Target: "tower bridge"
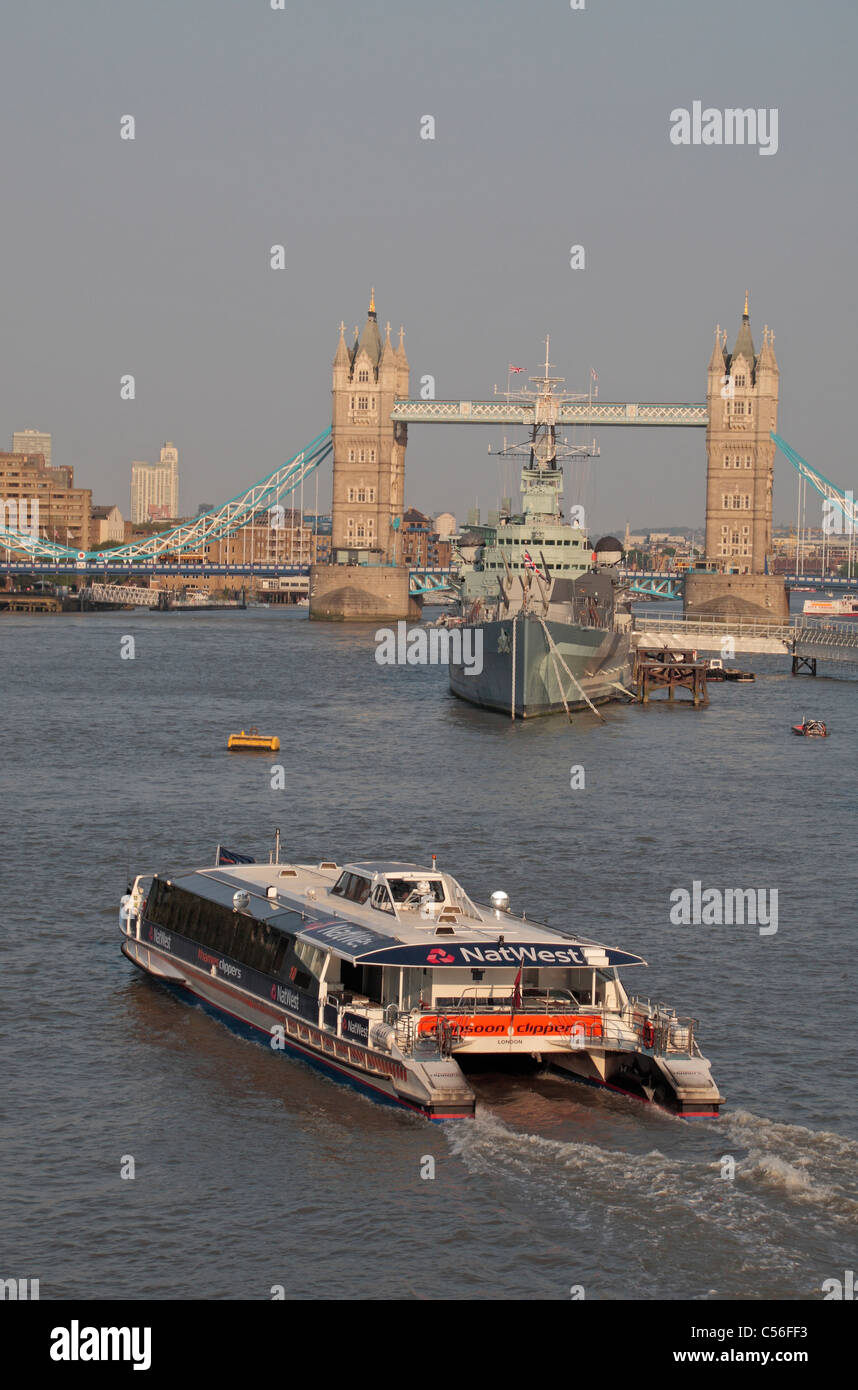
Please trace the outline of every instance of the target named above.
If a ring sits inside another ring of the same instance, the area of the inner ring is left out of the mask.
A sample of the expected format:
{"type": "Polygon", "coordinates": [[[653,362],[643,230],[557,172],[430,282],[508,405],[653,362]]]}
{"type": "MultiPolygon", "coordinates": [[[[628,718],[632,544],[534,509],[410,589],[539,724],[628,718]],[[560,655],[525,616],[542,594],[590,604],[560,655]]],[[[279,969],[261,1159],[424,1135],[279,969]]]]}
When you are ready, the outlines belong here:
{"type": "MultiPolygon", "coordinates": [[[[551,406],[541,399],[517,400],[511,395],[487,400],[412,400],[409,395],[409,369],[402,328],[394,348],[388,322],[382,339],[373,292],[364,328],[347,347],[343,323],[332,365],[332,424],[287,462],[211,511],[166,531],[97,552],[78,551],[41,536],[5,527],[5,508],[0,518],[0,566],[8,570],[126,573],[265,573],[295,572],[295,566],[249,564],[206,567],[207,546],[253,523],[275,524],[269,519],[305,478],[332,457],[332,564],[313,567],[312,588],[339,596],[324,616],[342,616],[358,591],[377,590],[396,608],[411,594],[439,587],[438,575],[422,580],[395,563],[397,526],[405,508],[405,457],[408,425],[435,423],[532,427],[551,406]]],[[[776,444],[803,477],[853,521],[858,520],[849,494],[845,494],[792,450],[776,433],[779,378],[772,333],[765,327],[761,352],[754,350],[747,298],[733,351],[727,351],[727,335],[718,326],[708,368],[705,403],[607,402],[582,397],[557,404],[554,424],[591,427],[706,429],[706,557],[710,574],[648,576],[651,594],[675,595],[684,579],[686,604],[702,615],[716,612],[719,601],[783,618],[783,581],[766,573],[771,552],[773,461],[776,444]]]]}

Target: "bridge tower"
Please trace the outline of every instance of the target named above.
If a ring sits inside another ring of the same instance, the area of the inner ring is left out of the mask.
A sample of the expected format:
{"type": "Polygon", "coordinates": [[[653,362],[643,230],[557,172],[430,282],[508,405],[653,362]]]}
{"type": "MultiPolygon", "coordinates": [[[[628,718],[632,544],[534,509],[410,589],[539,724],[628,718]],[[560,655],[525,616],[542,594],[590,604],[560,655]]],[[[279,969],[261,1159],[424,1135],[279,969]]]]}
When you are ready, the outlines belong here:
{"type": "Polygon", "coordinates": [[[764,327],[762,350],[755,355],[746,296],[742,320],[732,352],[726,350],[727,335],[718,328],[708,370],[707,393],[708,422],[706,438],[707,475],[705,558],[717,570],[764,575],[771,556],[773,474],[775,446],[769,436],[777,427],[779,373],[773,346],[774,334],[764,327]]]}
{"type": "Polygon", "coordinates": [[[345,561],[347,552],[374,563],[391,563],[395,537],[393,519],[403,515],[405,458],[408,426],[390,419],[396,397],[408,398],[409,368],[403,342],[404,330],[400,329],[398,347],[391,346],[389,322],[383,344],[377,320],[373,290],[364,331],[349,350],[345,343],[345,324],[340,324],[340,337],[333,363],[333,403],[332,426],[333,461],[332,556],[345,561]]]}
{"type": "Polygon", "coordinates": [[[333,477],[331,564],[311,566],[309,618],[333,621],[417,619],[421,613],[421,603],[409,593],[409,572],[397,550],[395,520],[403,515],[407,424],[390,420],[396,399],[409,397],[409,367],[403,343],[404,329],[400,329],[398,347],[391,344],[389,322],[383,342],[378,324],[373,289],[364,330],[348,348],[342,323],[332,371],[332,421],[333,477]]]}
{"type": "Polygon", "coordinates": [[[707,375],[707,477],[705,527],[705,556],[709,574],[691,573],[684,584],[686,613],[779,617],[788,615],[788,596],[781,581],[769,573],[772,550],[774,444],[769,431],[776,430],[779,393],[779,371],[774,350],[774,333],[764,327],[761,352],[755,353],[746,293],[743,316],[732,351],[727,350],[727,334],[717,327],[707,375]]]}

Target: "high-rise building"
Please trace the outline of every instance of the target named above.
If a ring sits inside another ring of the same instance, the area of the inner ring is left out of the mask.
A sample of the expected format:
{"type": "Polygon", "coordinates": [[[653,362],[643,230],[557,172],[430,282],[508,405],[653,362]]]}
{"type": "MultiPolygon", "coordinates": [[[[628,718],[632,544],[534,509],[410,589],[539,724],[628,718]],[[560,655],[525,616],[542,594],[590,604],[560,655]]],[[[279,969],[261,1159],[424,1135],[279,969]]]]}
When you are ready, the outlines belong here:
{"type": "Polygon", "coordinates": [[[168,442],[161,447],[159,463],[153,465],[139,461],[132,462],[131,493],[131,521],[137,523],[175,519],[179,514],[178,481],[178,452],[174,445],[168,442]]]}
{"type": "Polygon", "coordinates": [[[378,326],[373,290],[365,328],[350,350],[345,344],[345,324],[340,325],[340,339],[333,362],[333,403],[332,432],[333,454],[332,549],[334,561],[352,552],[370,552],[380,564],[390,563],[395,533],[393,519],[402,517],[404,501],[404,475],[407,426],[389,419],[397,396],[407,398],[409,369],[401,330],[397,349],[391,345],[389,322],[383,344],[378,326]]]}
{"type": "Polygon", "coordinates": [[[777,426],[779,371],[773,347],[774,334],[765,326],[761,353],[755,354],[746,296],[743,316],[732,353],[726,351],[727,334],[716,327],[716,339],[708,369],[707,478],[705,557],[720,570],[763,575],[772,552],[772,495],[775,446],[769,435],[777,426]]]}
{"type": "Polygon", "coordinates": [[[177,449],[170,441],[161,446],[159,467],[163,468],[168,474],[168,504],[170,508],[169,518],[177,518],[179,513],[178,454],[177,449]]]}
{"type": "Polygon", "coordinates": [[[51,434],[33,429],[12,432],[12,452],[30,455],[41,454],[44,458],[46,466],[50,468],[52,460],[51,456],[52,438],[51,434]]]}

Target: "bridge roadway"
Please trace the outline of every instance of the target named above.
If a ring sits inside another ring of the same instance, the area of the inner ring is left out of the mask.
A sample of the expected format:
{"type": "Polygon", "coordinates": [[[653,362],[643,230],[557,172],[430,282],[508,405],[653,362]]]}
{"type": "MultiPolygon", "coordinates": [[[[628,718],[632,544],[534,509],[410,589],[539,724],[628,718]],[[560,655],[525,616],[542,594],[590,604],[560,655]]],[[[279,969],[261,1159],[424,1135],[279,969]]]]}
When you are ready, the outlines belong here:
{"type": "Polygon", "coordinates": [[[128,578],[134,575],[173,576],[201,578],[225,576],[253,576],[266,578],[293,575],[309,575],[309,565],[293,566],[260,563],[254,564],[195,564],[188,562],[167,563],[162,561],[132,560],[117,562],[36,559],[29,561],[0,562],[0,570],[12,574],[38,574],[48,577],[70,577],[91,575],[128,578]]]}
{"type": "MultiPolygon", "coordinates": [[[[171,562],[142,558],[117,561],[95,559],[77,560],[47,557],[13,561],[0,558],[0,571],[12,574],[38,574],[48,577],[91,575],[114,578],[129,578],[133,576],[179,576],[188,578],[242,576],[265,578],[309,575],[309,565],[287,565],[264,562],[216,565],[181,561],[171,562]]],[[[681,595],[682,582],[689,571],[644,571],[621,568],[619,574],[632,585],[632,590],[660,599],[678,599],[681,595]]],[[[795,589],[846,591],[858,588],[858,578],[785,574],[783,582],[795,589]]],[[[443,588],[451,573],[450,567],[412,567],[410,574],[419,585],[425,579],[425,590],[443,588]]]]}
{"type": "MultiPolygon", "coordinates": [[[[124,561],[120,563],[43,559],[24,562],[0,562],[0,570],[12,574],[30,575],[37,574],[54,580],[94,577],[101,581],[139,576],[161,577],[165,576],[201,579],[224,577],[237,579],[248,578],[273,579],[292,576],[309,577],[310,566],[251,563],[229,565],[193,564],[186,562],[168,563],[149,560],[124,561]]],[[[411,593],[418,595],[447,590],[451,569],[439,567],[416,567],[409,570],[411,593]]]]}

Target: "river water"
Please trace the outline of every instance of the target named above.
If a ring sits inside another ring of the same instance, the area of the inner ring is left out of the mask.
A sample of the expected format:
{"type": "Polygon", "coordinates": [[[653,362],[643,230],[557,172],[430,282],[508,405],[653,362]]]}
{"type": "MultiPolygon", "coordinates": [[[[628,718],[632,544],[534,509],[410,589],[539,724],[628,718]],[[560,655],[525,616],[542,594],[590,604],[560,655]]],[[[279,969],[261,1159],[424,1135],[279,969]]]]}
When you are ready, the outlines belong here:
{"type": "Polygon", "coordinates": [[[452,699],[442,669],[378,666],[372,627],[310,624],[302,611],[254,610],[189,614],[116,613],[0,619],[3,726],[0,802],[4,809],[0,951],[3,1049],[1,1277],[39,1278],[42,1298],[267,1298],[277,1284],[292,1298],[567,1298],[579,1287],[588,1299],[821,1299],[820,1285],[854,1267],[858,1185],[855,968],[855,684],[839,679],[790,677],[786,659],[737,657],[758,672],[756,685],[712,685],[709,709],[610,707],[604,726],[588,715],[515,724],[452,699]],[[480,899],[502,886],[517,909],[645,956],[650,966],[634,984],[699,1019],[700,1041],[727,1102],[721,1119],[686,1121],[554,1075],[479,1077],[477,1119],[439,1126],[377,1106],[302,1065],[249,1042],[141,976],[120,954],[117,907],[129,873],[210,864],[217,842],[265,858],[278,825],[285,859],[426,858],[432,853],[480,899]],[[669,893],[698,880],[706,887],[778,890],[778,927],[672,925],[669,893]],[[227,754],[226,735],[252,723],[281,737],[281,753],[268,757],[227,754]],[[805,713],[827,720],[828,741],[794,739],[788,727],[805,713]],[[286,790],[271,790],[271,763],[286,767],[286,790]],[[135,1158],[135,1180],[119,1176],[127,1155],[135,1158]],[[585,787],[572,789],[571,767],[583,767],[585,787]]]}

